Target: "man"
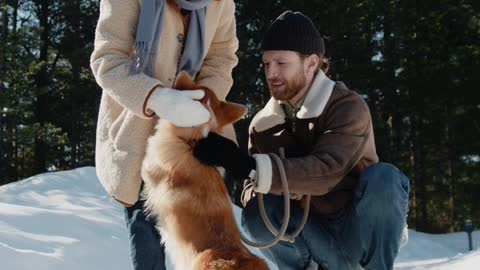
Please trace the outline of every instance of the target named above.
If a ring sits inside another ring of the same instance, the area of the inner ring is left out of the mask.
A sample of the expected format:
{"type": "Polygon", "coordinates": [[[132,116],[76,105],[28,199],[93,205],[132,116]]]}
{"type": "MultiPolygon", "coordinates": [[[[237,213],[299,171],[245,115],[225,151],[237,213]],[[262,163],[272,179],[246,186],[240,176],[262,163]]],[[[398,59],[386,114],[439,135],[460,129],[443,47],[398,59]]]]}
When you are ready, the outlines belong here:
{"type": "MultiPolygon", "coordinates": [[[[266,254],[272,258],[282,270],[295,269],[306,269],[313,259],[322,269],[392,269],[394,260],[402,243],[402,235],[406,232],[409,184],[408,179],[394,166],[378,162],[375,147],[371,116],[367,105],[359,95],[349,89],[341,82],[334,82],[325,75],[328,65],[324,59],[325,49],[322,37],[310,19],[301,13],[287,11],[276,19],[265,34],[262,46],[263,53],[262,58],[265,74],[272,97],[263,109],[256,114],[250,125],[249,152],[253,157],[243,154],[234,143],[213,133],[199,143],[195,150],[195,156],[206,164],[222,166],[233,175],[242,178],[254,178],[253,192],[268,194],[264,198],[267,214],[276,227],[280,228],[283,215],[283,204],[282,189],[277,166],[267,153],[279,153],[280,148],[285,149],[285,158],[281,159],[286,173],[290,194],[312,194],[310,215],[303,230],[293,243],[282,242],[272,247],[266,254]]],[[[256,241],[267,241],[273,237],[259,216],[257,200],[248,196],[243,199],[246,204],[242,218],[242,224],[256,241]]],[[[288,233],[296,229],[302,217],[304,201],[293,200],[288,233]]]]}
{"type": "MultiPolygon", "coordinates": [[[[155,227],[155,219],[145,216],[143,209],[144,199],[139,196],[142,183],[140,172],[141,164],[144,157],[147,139],[152,133],[158,116],[178,126],[193,126],[207,122],[210,118],[210,112],[198,101],[204,94],[202,90],[188,91],[178,91],[172,88],[177,74],[183,69],[195,78],[197,86],[212,89],[220,100],[225,98],[233,82],[231,73],[233,68],[237,63],[236,51],[238,47],[238,41],[236,36],[235,7],[233,0],[101,0],[100,5],[100,15],[96,29],[95,48],[91,58],[91,66],[96,79],[103,91],[98,119],[96,145],[96,168],[98,177],[109,195],[125,207],[125,213],[129,232],[133,265],[135,270],[165,270],[165,256],[159,233],[155,227]]],[[[231,125],[227,131],[229,139],[236,139],[231,125]]]]}

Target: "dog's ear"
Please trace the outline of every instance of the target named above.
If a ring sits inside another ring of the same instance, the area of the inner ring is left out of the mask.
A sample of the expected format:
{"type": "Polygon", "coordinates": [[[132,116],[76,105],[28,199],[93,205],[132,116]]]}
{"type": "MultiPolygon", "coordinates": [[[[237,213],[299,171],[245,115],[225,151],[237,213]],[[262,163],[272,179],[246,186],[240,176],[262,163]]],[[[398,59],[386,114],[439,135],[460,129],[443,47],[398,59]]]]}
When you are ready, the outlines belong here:
{"type": "Polygon", "coordinates": [[[174,84],[174,88],[180,90],[190,90],[195,89],[197,88],[195,83],[191,77],[189,76],[187,72],[183,71],[181,71],[179,75],[177,77],[174,84]]]}
{"type": "Polygon", "coordinates": [[[243,105],[235,103],[222,101],[218,107],[217,108],[215,114],[220,125],[225,125],[237,122],[239,120],[246,114],[247,110],[247,108],[243,105]]]}

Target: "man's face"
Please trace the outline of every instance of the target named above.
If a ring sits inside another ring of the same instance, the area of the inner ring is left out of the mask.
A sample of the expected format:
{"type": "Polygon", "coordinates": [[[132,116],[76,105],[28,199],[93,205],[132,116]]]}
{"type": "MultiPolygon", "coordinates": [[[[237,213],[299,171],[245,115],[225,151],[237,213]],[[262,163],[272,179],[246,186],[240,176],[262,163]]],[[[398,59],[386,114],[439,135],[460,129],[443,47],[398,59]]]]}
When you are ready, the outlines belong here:
{"type": "Polygon", "coordinates": [[[307,82],[306,78],[307,72],[304,59],[298,53],[291,51],[272,50],[263,52],[262,60],[265,74],[271,95],[277,100],[290,100],[305,87],[307,82]]]}

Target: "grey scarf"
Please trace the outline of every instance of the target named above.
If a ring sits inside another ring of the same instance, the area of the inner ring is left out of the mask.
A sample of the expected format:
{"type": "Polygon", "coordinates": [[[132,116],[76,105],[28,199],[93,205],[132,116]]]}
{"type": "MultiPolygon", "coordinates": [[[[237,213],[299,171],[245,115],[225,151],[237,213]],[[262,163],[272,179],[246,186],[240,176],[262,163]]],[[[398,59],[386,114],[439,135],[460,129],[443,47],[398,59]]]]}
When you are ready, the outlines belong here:
{"type": "MultiPolygon", "coordinates": [[[[134,52],[134,73],[143,72],[153,77],[155,70],[155,63],[159,41],[163,27],[164,7],[166,0],[143,0],[141,5],[140,16],[138,22],[134,52]]],[[[192,11],[191,12],[186,38],[177,73],[183,70],[189,73],[193,78],[199,71],[203,61],[203,56],[205,48],[204,40],[205,28],[206,7],[212,0],[175,0],[180,8],[192,11]]]]}

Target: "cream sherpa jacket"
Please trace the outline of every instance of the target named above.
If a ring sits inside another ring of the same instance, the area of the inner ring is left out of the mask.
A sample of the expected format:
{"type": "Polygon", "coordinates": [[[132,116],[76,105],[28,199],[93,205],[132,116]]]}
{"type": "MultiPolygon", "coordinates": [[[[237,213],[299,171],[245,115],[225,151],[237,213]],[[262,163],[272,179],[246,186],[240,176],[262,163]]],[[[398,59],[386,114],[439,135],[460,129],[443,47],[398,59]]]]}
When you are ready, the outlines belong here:
{"type": "MultiPolygon", "coordinates": [[[[97,24],[94,48],[90,61],[92,70],[98,84],[103,90],[98,118],[96,144],[96,163],[97,175],[107,192],[116,199],[129,204],[134,204],[138,199],[142,180],[140,174],[141,163],[144,157],[147,139],[152,133],[157,118],[146,115],[144,107],[151,91],[158,86],[171,87],[174,81],[186,31],[180,12],[174,5],[165,5],[164,26],[157,55],[155,77],[150,77],[142,73],[134,74],[129,72],[132,48],[135,40],[136,28],[140,10],[141,0],[101,0],[100,5],[100,16],[97,24]]],[[[233,82],[231,73],[238,60],[235,54],[238,48],[238,41],[236,36],[235,7],[233,0],[211,1],[207,8],[205,38],[206,47],[204,64],[196,78],[197,85],[212,89],[220,99],[225,99],[233,82]]],[[[236,139],[232,127],[223,134],[232,139],[236,139]]]]}

